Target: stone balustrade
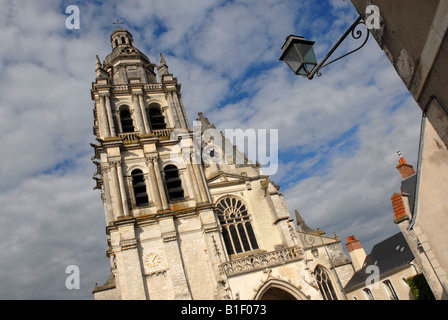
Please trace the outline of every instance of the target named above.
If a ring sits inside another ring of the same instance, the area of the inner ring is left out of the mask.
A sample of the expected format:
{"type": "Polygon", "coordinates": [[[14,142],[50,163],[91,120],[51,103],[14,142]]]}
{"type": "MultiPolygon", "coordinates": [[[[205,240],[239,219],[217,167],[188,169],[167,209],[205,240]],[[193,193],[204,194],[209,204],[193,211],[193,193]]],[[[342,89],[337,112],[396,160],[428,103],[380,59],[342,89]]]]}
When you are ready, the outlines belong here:
{"type": "Polygon", "coordinates": [[[304,255],[303,250],[298,247],[292,247],[275,251],[258,254],[252,256],[234,260],[224,263],[219,267],[222,274],[226,274],[227,276],[231,276],[245,273],[281,265],[294,261],[303,259],[304,255]]]}

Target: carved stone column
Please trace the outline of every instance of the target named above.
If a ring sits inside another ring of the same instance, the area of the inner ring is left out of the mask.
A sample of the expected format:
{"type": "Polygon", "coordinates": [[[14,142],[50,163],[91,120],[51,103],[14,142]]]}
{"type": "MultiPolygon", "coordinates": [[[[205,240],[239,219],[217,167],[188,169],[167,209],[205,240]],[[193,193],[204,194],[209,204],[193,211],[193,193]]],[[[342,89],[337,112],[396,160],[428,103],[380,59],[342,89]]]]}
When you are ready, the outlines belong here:
{"type": "Polygon", "coordinates": [[[97,118],[98,124],[100,131],[101,138],[105,138],[110,137],[110,133],[108,123],[107,114],[103,96],[99,95],[98,99],[97,110],[97,118]]]}
{"type": "Polygon", "coordinates": [[[114,216],[113,211],[111,198],[110,197],[111,193],[109,185],[110,184],[109,177],[109,168],[107,167],[102,167],[101,169],[101,173],[103,181],[103,187],[104,195],[102,192],[102,198],[104,206],[105,212],[106,225],[107,225],[112,221],[114,220],[114,216]]]}
{"type": "Polygon", "coordinates": [[[119,110],[115,110],[115,117],[117,120],[118,128],[118,132],[122,133],[123,131],[121,122],[121,118],[119,110]]]}
{"type": "Polygon", "coordinates": [[[157,182],[157,180],[155,172],[154,163],[157,160],[157,156],[149,156],[146,158],[147,162],[150,180],[150,185],[154,195],[154,199],[156,206],[157,211],[163,210],[162,209],[162,202],[160,194],[159,186],[157,182]]]}
{"type": "Polygon", "coordinates": [[[174,103],[172,91],[169,91],[167,94],[167,99],[173,115],[175,123],[174,122],[175,127],[180,128],[182,127],[180,123],[180,119],[175,105],[174,103]]]}
{"type": "Polygon", "coordinates": [[[173,91],[172,93],[174,104],[176,108],[179,118],[179,122],[182,128],[187,129],[188,129],[187,118],[186,120],[186,115],[180,103],[179,98],[177,94],[177,92],[173,91]]]}
{"type": "Polygon", "coordinates": [[[169,206],[166,193],[165,190],[163,180],[161,173],[160,168],[158,161],[158,157],[156,158],[154,162],[154,169],[158,186],[159,188],[162,205],[163,209],[169,209],[169,206]]]}
{"type": "Polygon", "coordinates": [[[134,109],[136,113],[136,123],[141,134],[142,133],[146,133],[145,128],[144,121],[143,123],[143,118],[139,102],[137,93],[132,93],[132,98],[134,109]]]}
{"type": "Polygon", "coordinates": [[[120,191],[121,201],[123,209],[124,215],[126,216],[130,216],[128,205],[127,196],[124,181],[122,168],[122,164],[121,160],[116,162],[117,172],[118,182],[120,191]]]}
{"type": "Polygon", "coordinates": [[[142,115],[143,121],[145,128],[145,132],[148,133],[150,132],[150,127],[148,122],[146,109],[144,100],[143,99],[143,94],[141,93],[137,93],[139,104],[142,115]]]}
{"type": "Polygon", "coordinates": [[[111,173],[110,171],[112,185],[111,186],[112,191],[111,193],[113,196],[113,200],[114,214],[116,218],[120,218],[123,217],[123,214],[121,198],[120,188],[117,175],[117,170],[116,161],[110,161],[110,167],[111,173]]]}
{"type": "Polygon", "coordinates": [[[202,167],[199,163],[197,166],[198,168],[200,179],[201,184],[203,188],[203,190],[205,197],[205,201],[209,203],[212,203],[212,199],[207,185],[207,179],[206,179],[204,171],[203,172],[202,167]]]}
{"type": "Polygon", "coordinates": [[[181,97],[179,97],[179,101],[181,109],[183,113],[186,125],[186,129],[189,131],[190,131],[190,127],[186,114],[185,108],[182,101],[181,97]]]}
{"type": "Polygon", "coordinates": [[[201,201],[201,203],[206,203],[210,202],[207,194],[207,190],[205,188],[205,183],[202,177],[201,170],[201,169],[198,164],[194,163],[194,161],[192,158],[192,162],[191,166],[192,166],[196,184],[199,186],[199,190],[201,201]]]}
{"type": "Polygon", "coordinates": [[[110,96],[107,92],[107,94],[104,94],[104,97],[107,115],[109,125],[110,135],[112,136],[116,136],[115,124],[114,123],[112,110],[110,100],[110,96]]]}
{"type": "Polygon", "coordinates": [[[200,193],[195,177],[191,161],[191,153],[184,153],[183,156],[184,162],[186,166],[187,170],[186,170],[189,181],[193,188],[193,193],[195,201],[197,204],[201,202],[200,193]]]}

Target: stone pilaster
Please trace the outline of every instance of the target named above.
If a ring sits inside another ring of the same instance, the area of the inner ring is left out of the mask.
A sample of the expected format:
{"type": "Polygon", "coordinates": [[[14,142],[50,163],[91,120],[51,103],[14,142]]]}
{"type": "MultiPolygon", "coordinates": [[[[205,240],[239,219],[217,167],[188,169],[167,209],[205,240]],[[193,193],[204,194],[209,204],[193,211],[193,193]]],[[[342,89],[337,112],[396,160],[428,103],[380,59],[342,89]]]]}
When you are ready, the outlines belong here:
{"type": "Polygon", "coordinates": [[[117,173],[118,181],[120,192],[120,196],[122,203],[123,210],[124,216],[128,216],[130,215],[128,206],[128,202],[127,197],[122,168],[122,162],[118,160],[115,164],[117,168],[117,173]]]}
{"type": "Polygon", "coordinates": [[[167,217],[164,217],[159,220],[159,224],[167,257],[170,262],[170,274],[174,292],[174,299],[179,300],[191,300],[192,298],[185,273],[185,267],[184,269],[182,254],[179,247],[178,241],[178,237],[172,215],[167,217]]]}
{"type": "Polygon", "coordinates": [[[113,114],[110,101],[110,97],[109,93],[105,94],[104,94],[102,98],[103,99],[105,100],[105,106],[107,115],[108,123],[109,128],[110,136],[116,136],[116,132],[113,118],[113,114]]]}
{"type": "Polygon", "coordinates": [[[119,240],[117,251],[115,252],[120,285],[121,289],[121,298],[127,300],[143,300],[147,299],[143,273],[140,260],[140,255],[138,251],[138,245],[135,233],[134,220],[128,220],[117,224],[117,229],[119,240]]]}
{"type": "Polygon", "coordinates": [[[149,156],[145,158],[147,163],[149,173],[150,181],[150,185],[154,195],[154,199],[156,206],[157,211],[163,210],[162,205],[161,195],[160,192],[159,185],[158,185],[155,171],[154,162],[158,160],[156,156],[149,156]]]}
{"type": "Polygon", "coordinates": [[[143,117],[139,101],[138,94],[138,93],[133,92],[132,95],[133,106],[135,111],[136,117],[136,124],[140,133],[146,133],[143,117]]]}
{"type": "Polygon", "coordinates": [[[101,95],[98,96],[97,105],[97,119],[100,132],[100,138],[104,139],[105,138],[110,137],[110,131],[109,131],[107,115],[106,109],[104,101],[104,97],[101,95]]]}

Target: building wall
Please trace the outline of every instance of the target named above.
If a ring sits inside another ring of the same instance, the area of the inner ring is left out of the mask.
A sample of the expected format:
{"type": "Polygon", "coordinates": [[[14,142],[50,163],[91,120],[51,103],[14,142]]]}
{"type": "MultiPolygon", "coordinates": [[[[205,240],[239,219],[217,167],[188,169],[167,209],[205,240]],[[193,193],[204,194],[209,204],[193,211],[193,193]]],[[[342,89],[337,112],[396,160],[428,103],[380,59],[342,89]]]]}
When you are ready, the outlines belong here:
{"type": "Polygon", "coordinates": [[[350,289],[347,293],[348,300],[370,300],[364,290],[369,289],[373,296],[374,300],[392,300],[389,292],[384,282],[389,280],[399,300],[414,300],[414,297],[406,280],[407,279],[416,275],[417,273],[415,269],[412,265],[409,265],[404,268],[392,271],[392,272],[381,277],[378,282],[367,284],[350,289]]]}
{"type": "Polygon", "coordinates": [[[419,172],[417,191],[417,202],[414,214],[413,228],[416,236],[422,247],[429,262],[444,290],[442,292],[436,289],[435,296],[439,299],[447,299],[448,285],[447,273],[448,267],[448,253],[446,249],[446,243],[448,243],[448,236],[446,222],[448,219],[448,197],[446,197],[448,176],[448,150],[443,147],[443,143],[430,122],[426,121],[422,142],[421,168],[419,172]]]}
{"type": "MultiPolygon", "coordinates": [[[[448,254],[444,245],[448,242],[446,222],[448,217],[447,187],[448,133],[448,79],[447,75],[448,71],[448,0],[435,0],[421,1],[417,0],[399,1],[375,0],[351,0],[359,13],[365,15],[366,6],[373,4],[379,7],[382,20],[381,29],[372,31],[374,37],[389,59],[423,112],[426,126],[422,131],[423,140],[421,141],[418,170],[419,182],[416,192],[416,206],[413,213],[417,215],[410,224],[411,230],[403,230],[413,234],[406,237],[409,239],[413,238],[421,244],[432,272],[426,272],[425,275],[437,299],[448,299],[448,286],[446,274],[448,267],[448,254]],[[437,276],[433,280],[431,273],[437,276]]],[[[411,248],[416,247],[414,243],[409,243],[411,248]]],[[[420,254],[415,252],[416,257],[420,254]]]]}
{"type": "Polygon", "coordinates": [[[448,0],[427,0],[423,1],[417,0],[396,1],[380,0],[350,0],[361,15],[365,16],[367,6],[372,4],[379,6],[382,22],[380,30],[372,30],[373,35],[381,48],[385,53],[423,112],[434,96],[440,103],[439,113],[428,115],[430,121],[446,146],[448,145],[448,133],[446,129],[448,124],[448,93],[446,89],[448,84],[447,70],[448,66],[448,43],[447,39],[448,21],[448,0]]]}

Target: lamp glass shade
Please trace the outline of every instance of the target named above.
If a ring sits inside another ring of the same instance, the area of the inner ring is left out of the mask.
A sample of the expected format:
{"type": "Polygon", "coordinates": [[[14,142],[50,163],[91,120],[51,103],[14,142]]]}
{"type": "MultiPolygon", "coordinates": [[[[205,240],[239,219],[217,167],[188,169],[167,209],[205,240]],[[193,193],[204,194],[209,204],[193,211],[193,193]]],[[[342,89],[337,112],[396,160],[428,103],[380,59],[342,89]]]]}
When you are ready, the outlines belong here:
{"type": "Polygon", "coordinates": [[[314,42],[306,40],[305,38],[291,35],[286,39],[286,41],[282,48],[283,53],[280,60],[285,61],[294,73],[298,75],[307,76],[311,73],[314,68],[318,63],[313,48],[314,42]]]}
{"type": "Polygon", "coordinates": [[[303,66],[299,53],[294,46],[290,46],[286,51],[284,55],[282,60],[285,61],[285,62],[294,73],[297,73],[303,66]]]}

